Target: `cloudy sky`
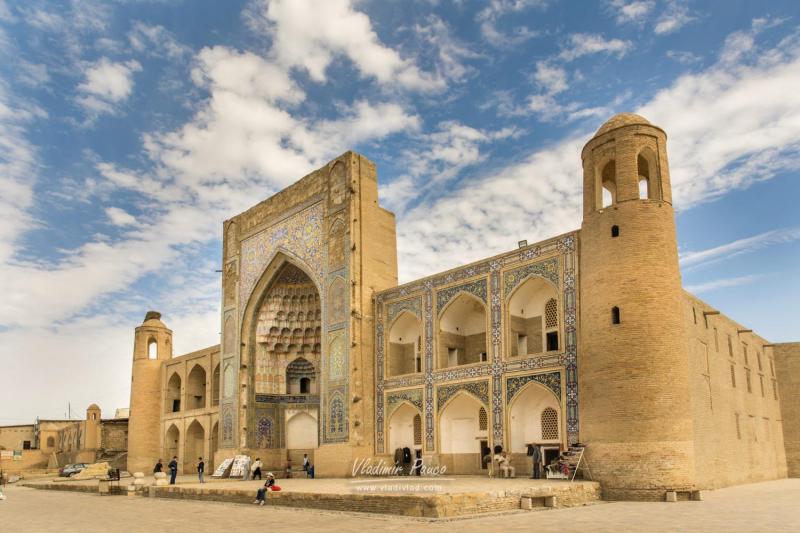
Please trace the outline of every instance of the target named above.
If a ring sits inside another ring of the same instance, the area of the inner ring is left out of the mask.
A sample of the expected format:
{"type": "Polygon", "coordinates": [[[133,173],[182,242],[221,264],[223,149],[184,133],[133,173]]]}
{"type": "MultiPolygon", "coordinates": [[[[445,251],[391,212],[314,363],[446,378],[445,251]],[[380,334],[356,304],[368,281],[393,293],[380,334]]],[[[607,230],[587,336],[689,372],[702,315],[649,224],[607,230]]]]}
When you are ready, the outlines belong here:
{"type": "Polygon", "coordinates": [[[221,222],[352,148],[378,163],[382,204],[397,213],[402,282],[512,248],[520,238],[533,241],[580,227],[580,149],[600,124],[617,111],[636,111],[667,130],[684,284],[706,301],[774,341],[799,340],[800,250],[800,7],[797,2],[622,0],[575,2],[564,0],[430,0],[76,1],[0,0],[0,424],[64,416],[69,401],[78,417],[95,401],[107,416],[128,405],[133,331],[149,308],[163,311],[179,353],[218,343],[221,222]]]}

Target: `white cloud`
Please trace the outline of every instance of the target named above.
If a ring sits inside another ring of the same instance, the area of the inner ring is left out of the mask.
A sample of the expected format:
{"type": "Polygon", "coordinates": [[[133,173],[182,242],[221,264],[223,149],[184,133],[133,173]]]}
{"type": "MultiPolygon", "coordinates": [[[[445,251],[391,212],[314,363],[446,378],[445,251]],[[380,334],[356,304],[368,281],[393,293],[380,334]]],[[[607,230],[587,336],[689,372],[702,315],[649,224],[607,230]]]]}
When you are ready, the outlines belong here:
{"type": "Polygon", "coordinates": [[[113,113],[116,109],[116,105],[127,99],[132,92],[134,83],[133,77],[135,72],[141,71],[141,66],[136,60],[130,60],[126,62],[113,62],[107,58],[103,58],[98,61],[89,65],[85,72],[85,79],[78,87],[79,96],[77,101],[88,110],[94,113],[113,113]]]}
{"type": "Polygon", "coordinates": [[[633,46],[632,42],[615,38],[610,39],[606,39],[601,35],[597,34],[579,33],[574,33],[569,36],[559,56],[562,59],[566,61],[572,61],[583,56],[600,53],[604,53],[616,55],[619,58],[623,57],[633,46]]]}
{"type": "Polygon", "coordinates": [[[665,53],[667,57],[679,63],[684,65],[688,65],[696,63],[701,61],[701,57],[691,52],[687,51],[669,50],[665,53]]]}
{"type": "Polygon", "coordinates": [[[22,83],[31,87],[40,88],[51,80],[46,65],[32,63],[21,59],[17,64],[17,79],[22,83]]]}
{"type": "Polygon", "coordinates": [[[33,189],[38,171],[37,150],[28,137],[27,126],[34,121],[47,116],[42,110],[11,94],[5,84],[0,79],[0,191],[0,211],[3,215],[0,219],[0,265],[10,259],[15,253],[14,243],[34,222],[26,211],[33,205],[33,189]]]}
{"type": "Polygon", "coordinates": [[[657,20],[654,28],[654,32],[659,35],[672,33],[678,30],[687,24],[695,20],[695,16],[691,14],[686,3],[682,0],[671,0],[667,2],[667,6],[657,20]]]}
{"type": "Polygon", "coordinates": [[[127,226],[136,225],[136,218],[131,215],[123,209],[115,207],[110,207],[105,210],[107,216],[112,224],[116,226],[127,226]]]}
{"type": "MultiPolygon", "coordinates": [[[[635,111],[667,130],[674,204],[683,209],[772,176],[779,171],[800,169],[800,41],[794,33],[771,50],[756,47],[733,62],[722,60],[704,71],[680,77],[635,111]]],[[[460,185],[458,190],[437,199],[431,199],[412,209],[398,221],[398,242],[401,277],[405,281],[507,250],[520,238],[527,238],[530,242],[580,227],[582,197],[580,150],[592,131],[576,133],[560,143],[535,151],[519,162],[491,170],[460,185]]]]}
{"type": "Polygon", "coordinates": [[[418,23],[413,28],[416,34],[423,40],[425,48],[430,49],[431,53],[435,54],[435,62],[441,75],[450,80],[462,81],[477,71],[465,62],[486,57],[474,51],[467,45],[455,37],[450,27],[440,18],[432,14],[422,24],[418,23]]]}
{"type": "Polygon", "coordinates": [[[546,93],[552,95],[563,91],[568,88],[567,81],[567,72],[563,67],[544,61],[538,61],[536,65],[536,71],[534,75],[535,81],[544,89],[546,93]]]}
{"type": "Polygon", "coordinates": [[[655,0],[611,0],[609,6],[615,13],[617,24],[623,24],[628,23],[643,24],[655,6],[655,0]]]}
{"type": "Polygon", "coordinates": [[[381,203],[398,214],[405,212],[408,201],[414,199],[418,200],[429,194],[441,192],[448,182],[461,173],[464,169],[484,161],[487,154],[481,151],[481,146],[500,140],[515,136],[518,131],[510,127],[495,131],[480,130],[455,121],[446,121],[438,124],[436,132],[419,135],[412,149],[406,150],[402,155],[403,160],[407,162],[407,174],[401,175],[390,183],[380,187],[381,203]]]}
{"type": "Polygon", "coordinates": [[[723,288],[729,288],[743,285],[751,283],[763,277],[759,275],[747,275],[743,276],[730,278],[723,278],[701,283],[687,285],[685,289],[694,294],[699,294],[716,290],[723,288]]]}
{"type": "Polygon", "coordinates": [[[191,53],[191,49],[177,41],[171,33],[162,26],[158,25],[152,25],[139,21],[135,21],[131,30],[128,34],[128,40],[133,49],[141,53],[146,53],[151,55],[162,56],[162,55],[171,59],[181,58],[191,53]]]}
{"type": "Polygon", "coordinates": [[[533,30],[525,26],[518,26],[509,32],[503,32],[498,27],[500,19],[510,14],[517,13],[530,8],[544,9],[547,5],[547,0],[491,0],[488,5],[477,14],[476,19],[480,24],[481,34],[491,44],[498,47],[505,48],[519,45],[539,35],[539,31],[533,30]]]}
{"type": "Polygon", "coordinates": [[[770,246],[792,242],[800,239],[800,227],[774,230],[749,237],[736,240],[732,242],[710,248],[705,250],[684,252],[680,254],[681,267],[690,268],[712,264],[740,255],[753,252],[770,246]]]}
{"type": "Polygon", "coordinates": [[[347,57],[356,66],[362,77],[375,78],[380,84],[389,85],[396,84],[407,89],[427,91],[443,89],[446,85],[443,79],[422,71],[409,59],[404,59],[397,51],[384,45],[373,28],[370,19],[365,13],[356,10],[349,0],[274,0],[270,2],[260,1],[249,10],[249,19],[254,28],[265,29],[272,37],[271,55],[278,64],[287,68],[302,68],[317,82],[326,82],[326,71],[337,56],[347,57]]]}

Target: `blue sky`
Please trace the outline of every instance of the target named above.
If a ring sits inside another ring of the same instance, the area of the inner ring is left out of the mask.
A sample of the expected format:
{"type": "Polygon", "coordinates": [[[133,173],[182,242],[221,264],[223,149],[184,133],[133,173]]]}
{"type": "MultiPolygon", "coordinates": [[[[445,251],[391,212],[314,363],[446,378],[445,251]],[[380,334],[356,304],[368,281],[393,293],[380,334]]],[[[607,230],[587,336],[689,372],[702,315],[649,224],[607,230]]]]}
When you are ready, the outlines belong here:
{"type": "Polygon", "coordinates": [[[176,352],[184,352],[218,342],[221,222],[352,148],[378,163],[382,203],[397,213],[401,282],[513,248],[520,238],[531,242],[580,227],[581,192],[580,149],[602,122],[618,111],[636,111],[667,130],[684,286],[727,314],[776,342],[797,340],[800,249],[800,34],[797,2],[633,0],[570,2],[565,0],[419,1],[274,0],[270,1],[0,1],[0,290],[4,296],[0,306],[0,424],[63,415],[69,400],[77,411],[96,401],[108,416],[128,403],[133,330],[149,308],[159,309],[174,332],[176,352]]]}

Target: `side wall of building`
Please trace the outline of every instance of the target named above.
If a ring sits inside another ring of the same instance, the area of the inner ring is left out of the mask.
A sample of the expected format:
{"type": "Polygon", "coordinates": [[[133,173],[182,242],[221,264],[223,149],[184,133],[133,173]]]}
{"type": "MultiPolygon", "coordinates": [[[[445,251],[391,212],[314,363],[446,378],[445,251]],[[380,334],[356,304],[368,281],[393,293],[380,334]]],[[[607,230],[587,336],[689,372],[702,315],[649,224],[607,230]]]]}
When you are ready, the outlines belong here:
{"type": "Polygon", "coordinates": [[[788,473],[788,477],[800,477],[800,343],[785,343],[781,344],[775,344],[773,348],[777,377],[783,422],[784,440],[788,473]]]}
{"type": "Polygon", "coordinates": [[[689,347],[689,357],[692,398],[692,416],[694,425],[696,485],[702,489],[712,489],[732,485],[786,477],[786,460],[784,450],[782,418],[776,376],[776,366],[766,340],[728,318],[689,293],[684,293],[684,314],[689,347]]]}

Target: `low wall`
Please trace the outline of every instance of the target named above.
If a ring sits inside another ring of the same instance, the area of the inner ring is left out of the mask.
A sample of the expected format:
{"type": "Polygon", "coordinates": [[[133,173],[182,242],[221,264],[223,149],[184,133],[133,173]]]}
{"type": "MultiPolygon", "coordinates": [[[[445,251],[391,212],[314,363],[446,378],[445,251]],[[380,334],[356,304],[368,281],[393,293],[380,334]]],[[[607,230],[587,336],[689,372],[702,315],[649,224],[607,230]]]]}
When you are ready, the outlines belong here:
{"type": "MultiPolygon", "coordinates": [[[[513,491],[506,491],[498,494],[477,492],[427,495],[391,494],[316,493],[283,491],[267,493],[267,505],[300,508],[398,515],[411,517],[442,518],[507,511],[520,509],[520,499],[523,495],[536,497],[556,495],[558,507],[571,507],[595,503],[600,500],[600,486],[596,483],[566,483],[562,482],[513,491]]],[[[160,487],[150,486],[138,495],[181,500],[212,501],[247,504],[252,504],[255,497],[255,490],[166,486],[160,487]]],[[[39,489],[97,493],[98,484],[64,482],[60,483],[31,483],[26,486],[39,489]]]]}

